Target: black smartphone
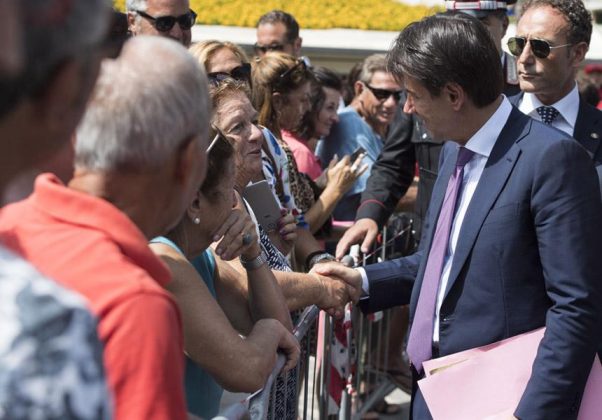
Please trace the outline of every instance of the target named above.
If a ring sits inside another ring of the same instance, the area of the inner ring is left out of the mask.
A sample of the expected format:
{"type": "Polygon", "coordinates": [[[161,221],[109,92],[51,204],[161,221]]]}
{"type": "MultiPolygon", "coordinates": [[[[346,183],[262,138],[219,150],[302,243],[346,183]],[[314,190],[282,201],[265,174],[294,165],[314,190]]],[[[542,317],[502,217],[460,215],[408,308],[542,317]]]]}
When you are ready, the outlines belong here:
{"type": "Polygon", "coordinates": [[[350,162],[353,163],[357,159],[360,154],[365,153],[365,149],[362,147],[358,147],[350,156],[350,162]]]}

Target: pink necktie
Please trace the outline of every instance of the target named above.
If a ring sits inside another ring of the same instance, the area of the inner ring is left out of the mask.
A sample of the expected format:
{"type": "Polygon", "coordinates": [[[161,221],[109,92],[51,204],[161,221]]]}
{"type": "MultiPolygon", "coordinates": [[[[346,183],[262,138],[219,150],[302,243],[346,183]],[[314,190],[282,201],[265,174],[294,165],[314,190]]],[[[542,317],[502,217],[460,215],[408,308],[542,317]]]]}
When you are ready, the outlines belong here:
{"type": "Polygon", "coordinates": [[[451,228],[454,217],[459,190],[462,184],[464,167],[475,153],[463,147],[460,147],[454,173],[450,177],[441,209],[427,262],[416,309],[408,341],[407,352],[412,363],[418,372],[422,372],[422,363],[432,358],[432,340],[434,324],[435,307],[441,274],[448,245],[451,228]]]}

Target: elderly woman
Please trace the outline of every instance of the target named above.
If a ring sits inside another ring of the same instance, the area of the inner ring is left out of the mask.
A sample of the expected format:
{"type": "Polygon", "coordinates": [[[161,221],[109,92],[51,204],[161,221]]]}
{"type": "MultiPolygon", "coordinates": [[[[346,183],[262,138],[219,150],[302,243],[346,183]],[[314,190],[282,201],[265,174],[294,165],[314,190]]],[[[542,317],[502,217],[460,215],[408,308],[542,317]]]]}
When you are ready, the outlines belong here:
{"type": "Polygon", "coordinates": [[[254,225],[244,211],[232,209],[237,202],[233,187],[235,171],[232,146],[225,139],[218,136],[208,154],[207,178],[179,224],[164,237],[151,240],[151,248],[170,267],[174,279],[167,287],[178,303],[183,318],[185,349],[187,356],[185,383],[189,412],[204,418],[211,418],[217,414],[223,387],[231,391],[252,392],[262,387],[274,366],[276,351],[280,348],[288,354],[286,369],[290,369],[296,365],[299,353],[298,344],[289,332],[293,328],[284,299],[271,271],[261,256],[254,225]],[[219,246],[229,249],[233,256],[238,254],[247,272],[248,297],[228,279],[237,274],[228,272],[228,266],[217,266],[209,246],[217,236],[220,240],[219,246]],[[246,335],[246,339],[240,338],[240,333],[246,335]]]}
{"type": "MultiPolygon", "coordinates": [[[[263,134],[255,125],[258,116],[249,98],[250,93],[248,84],[225,77],[211,91],[214,109],[212,124],[222,132],[233,145],[235,150],[236,172],[235,188],[241,195],[248,182],[264,179],[261,150],[265,146],[263,134]]],[[[283,254],[274,244],[291,240],[294,232],[290,227],[289,218],[281,222],[281,231],[269,236],[260,228],[261,243],[268,257],[268,263],[273,270],[277,280],[281,287],[289,309],[293,311],[314,304],[333,313],[342,309],[342,305],[349,300],[344,286],[338,281],[325,277],[291,272],[287,261],[283,254]],[[283,234],[280,240],[275,238],[279,233],[283,234]]],[[[243,52],[233,53],[231,49],[233,44],[209,41],[195,45],[191,49],[194,56],[203,59],[201,63],[209,73],[216,69],[229,70],[224,62],[232,60],[229,66],[238,67],[243,61],[234,62],[234,58],[243,56],[243,52]],[[215,48],[218,44],[222,48],[215,48]],[[220,56],[224,61],[220,62],[220,56]]],[[[234,262],[233,267],[241,272],[245,271],[234,262]]],[[[218,246],[216,252],[221,253],[222,249],[218,246]]],[[[241,287],[247,287],[241,282],[241,287]]]]}

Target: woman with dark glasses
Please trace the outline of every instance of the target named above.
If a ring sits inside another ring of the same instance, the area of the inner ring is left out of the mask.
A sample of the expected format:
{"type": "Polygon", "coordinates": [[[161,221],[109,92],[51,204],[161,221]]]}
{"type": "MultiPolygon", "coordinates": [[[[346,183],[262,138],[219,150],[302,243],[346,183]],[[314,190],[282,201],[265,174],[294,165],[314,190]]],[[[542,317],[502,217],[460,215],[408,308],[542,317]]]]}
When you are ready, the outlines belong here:
{"type": "Polygon", "coordinates": [[[224,80],[229,77],[246,83],[251,87],[251,66],[245,53],[240,47],[233,43],[226,41],[209,40],[197,43],[189,49],[190,53],[196,58],[206,71],[210,84],[215,86],[224,80]]]}

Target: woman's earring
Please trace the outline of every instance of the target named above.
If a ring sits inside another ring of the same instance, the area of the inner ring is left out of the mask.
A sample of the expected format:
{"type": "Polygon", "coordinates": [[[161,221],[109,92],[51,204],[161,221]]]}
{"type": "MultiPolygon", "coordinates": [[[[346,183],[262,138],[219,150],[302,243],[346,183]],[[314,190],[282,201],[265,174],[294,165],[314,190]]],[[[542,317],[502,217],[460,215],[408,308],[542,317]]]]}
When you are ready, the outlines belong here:
{"type": "Polygon", "coordinates": [[[200,219],[198,216],[193,219],[193,223],[197,225],[200,224],[200,219]]]}

